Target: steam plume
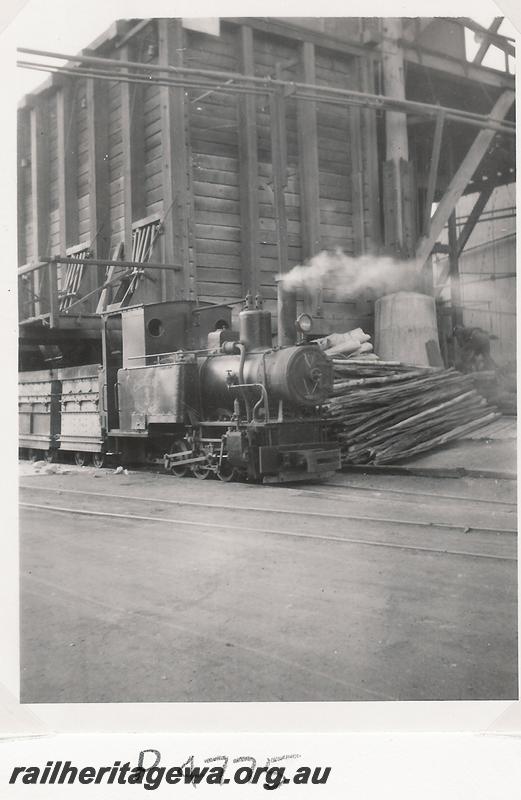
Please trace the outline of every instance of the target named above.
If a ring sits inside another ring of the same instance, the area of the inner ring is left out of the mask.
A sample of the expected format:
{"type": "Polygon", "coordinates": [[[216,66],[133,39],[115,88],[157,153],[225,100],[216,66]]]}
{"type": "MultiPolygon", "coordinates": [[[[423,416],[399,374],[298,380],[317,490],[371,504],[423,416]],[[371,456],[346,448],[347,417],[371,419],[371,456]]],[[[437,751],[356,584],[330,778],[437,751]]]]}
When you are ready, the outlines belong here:
{"type": "Polygon", "coordinates": [[[386,294],[399,291],[422,291],[420,281],[420,271],[415,261],[400,261],[388,256],[363,255],[358,257],[352,257],[345,254],[340,248],[333,251],[324,250],[312,258],[307,264],[295,266],[288,272],[277,276],[288,290],[304,289],[311,292],[321,288],[332,291],[336,300],[341,301],[354,298],[375,299],[386,294]]]}

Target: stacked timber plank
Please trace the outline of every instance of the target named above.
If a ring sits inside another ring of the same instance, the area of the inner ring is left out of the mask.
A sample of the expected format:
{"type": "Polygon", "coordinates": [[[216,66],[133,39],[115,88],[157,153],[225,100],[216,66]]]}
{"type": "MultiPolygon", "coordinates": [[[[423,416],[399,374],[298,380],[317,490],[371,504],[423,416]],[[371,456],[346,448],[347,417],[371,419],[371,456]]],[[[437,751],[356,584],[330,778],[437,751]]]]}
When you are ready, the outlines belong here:
{"type": "Polygon", "coordinates": [[[472,378],[452,369],[416,367],[400,363],[358,358],[333,358],[335,378],[333,394],[326,403],[324,409],[341,444],[342,464],[388,464],[406,459],[452,441],[500,416],[474,389],[472,378]]]}

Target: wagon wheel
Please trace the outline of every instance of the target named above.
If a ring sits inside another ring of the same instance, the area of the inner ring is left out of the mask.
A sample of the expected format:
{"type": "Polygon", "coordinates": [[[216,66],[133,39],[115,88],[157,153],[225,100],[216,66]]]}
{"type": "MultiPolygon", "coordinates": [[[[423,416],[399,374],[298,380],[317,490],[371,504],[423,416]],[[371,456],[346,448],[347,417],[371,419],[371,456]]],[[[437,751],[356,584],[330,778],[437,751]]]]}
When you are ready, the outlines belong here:
{"type": "Polygon", "coordinates": [[[45,451],[44,450],[43,456],[44,460],[48,463],[52,463],[56,462],[57,458],[57,451],[53,449],[49,449],[45,451]]]}
{"type": "Polygon", "coordinates": [[[85,452],[81,451],[75,451],[74,456],[74,461],[76,465],[81,467],[86,465],[88,462],[90,457],[90,453],[85,452]]]}
{"type": "MultiPolygon", "coordinates": [[[[173,465],[168,468],[166,466],[166,458],[165,460],[165,466],[172,475],[176,477],[185,477],[190,470],[190,465],[182,466],[182,459],[180,460],[178,465],[173,466],[173,465]]],[[[179,453],[189,450],[185,442],[181,440],[177,440],[174,444],[171,450],[172,453],[179,453]]]]}
{"type": "Polygon", "coordinates": [[[31,462],[35,462],[39,459],[39,455],[40,457],[39,451],[33,448],[29,448],[27,454],[28,460],[31,462]]]}
{"type": "Polygon", "coordinates": [[[92,462],[94,467],[98,469],[100,469],[104,466],[105,462],[105,454],[101,452],[96,452],[92,454],[92,462]]]}

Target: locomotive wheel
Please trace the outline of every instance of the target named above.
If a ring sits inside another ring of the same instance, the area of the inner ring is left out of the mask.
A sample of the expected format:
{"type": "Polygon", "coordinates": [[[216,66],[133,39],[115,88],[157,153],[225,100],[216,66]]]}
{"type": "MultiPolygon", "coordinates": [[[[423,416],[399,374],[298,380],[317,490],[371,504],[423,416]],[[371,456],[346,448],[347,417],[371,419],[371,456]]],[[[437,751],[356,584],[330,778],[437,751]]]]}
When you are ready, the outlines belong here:
{"type": "Polygon", "coordinates": [[[193,465],[192,470],[193,476],[201,480],[204,480],[208,478],[212,472],[211,468],[203,463],[193,465]]]}
{"type": "Polygon", "coordinates": [[[96,452],[92,454],[92,462],[94,467],[98,469],[100,469],[104,466],[105,462],[105,454],[101,452],[96,452]]]}
{"type": "MultiPolygon", "coordinates": [[[[169,471],[173,476],[178,477],[185,477],[190,470],[190,465],[182,466],[182,460],[180,460],[178,465],[170,467],[169,471]]],[[[173,453],[180,453],[188,450],[186,443],[178,439],[174,444],[171,451],[173,453]]]]}
{"type": "Polygon", "coordinates": [[[238,470],[234,467],[230,466],[226,461],[223,461],[220,468],[218,468],[217,473],[218,479],[224,482],[229,482],[233,481],[237,479],[239,474],[238,470]]]}
{"type": "Polygon", "coordinates": [[[74,456],[74,461],[76,465],[81,467],[86,465],[89,461],[90,453],[79,451],[75,451],[74,456]]]}

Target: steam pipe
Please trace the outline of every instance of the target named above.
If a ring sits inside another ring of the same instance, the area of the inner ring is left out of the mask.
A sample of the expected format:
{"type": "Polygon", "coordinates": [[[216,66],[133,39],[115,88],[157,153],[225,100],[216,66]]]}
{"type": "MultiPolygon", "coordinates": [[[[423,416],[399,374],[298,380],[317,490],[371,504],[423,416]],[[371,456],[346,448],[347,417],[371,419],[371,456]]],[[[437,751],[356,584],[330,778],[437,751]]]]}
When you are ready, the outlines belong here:
{"type": "Polygon", "coordinates": [[[259,399],[255,404],[253,409],[252,420],[247,421],[255,421],[256,412],[262,402],[264,405],[265,417],[265,421],[269,421],[269,405],[267,391],[264,385],[260,383],[252,383],[248,384],[233,384],[229,387],[232,389],[241,389],[259,388],[261,392],[259,399]]]}
{"type": "MultiPolygon", "coordinates": [[[[247,348],[245,343],[241,341],[236,343],[238,348],[240,352],[240,358],[238,374],[239,380],[239,385],[244,387],[244,366],[247,352],[247,348]]],[[[246,412],[246,418],[249,423],[250,419],[250,405],[245,391],[241,390],[241,394],[243,398],[245,404],[246,412]]]]}
{"type": "Polygon", "coordinates": [[[277,279],[277,316],[278,324],[277,329],[278,345],[281,346],[295,345],[297,341],[296,319],[297,315],[297,295],[295,290],[289,288],[285,283],[284,278],[277,279]]]}
{"type": "Polygon", "coordinates": [[[261,391],[261,396],[255,405],[254,405],[252,418],[255,422],[256,412],[262,402],[264,404],[265,420],[267,423],[269,420],[269,404],[267,392],[265,386],[262,384],[253,384],[259,387],[261,391]]]}

